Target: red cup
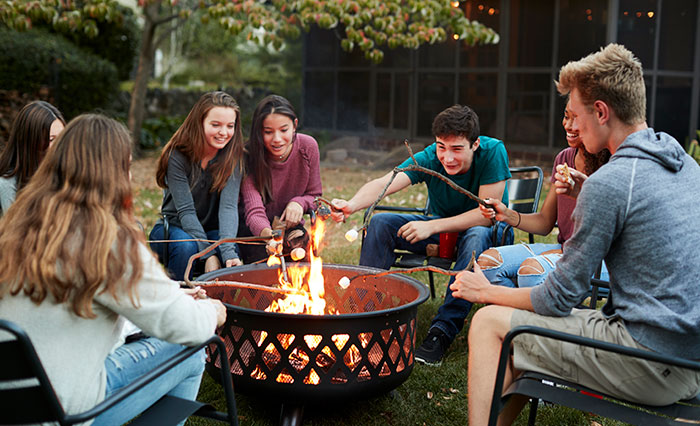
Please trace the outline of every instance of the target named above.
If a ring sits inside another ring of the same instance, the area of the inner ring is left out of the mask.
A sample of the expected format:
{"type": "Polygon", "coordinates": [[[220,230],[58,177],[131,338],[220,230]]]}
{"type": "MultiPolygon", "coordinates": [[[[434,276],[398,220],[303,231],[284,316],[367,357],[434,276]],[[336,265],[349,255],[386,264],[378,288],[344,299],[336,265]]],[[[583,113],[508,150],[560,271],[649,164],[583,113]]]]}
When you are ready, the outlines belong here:
{"type": "Polygon", "coordinates": [[[439,238],[438,255],[442,258],[447,258],[451,259],[455,257],[456,245],[459,233],[457,232],[446,232],[444,233],[440,233],[439,238]]]}

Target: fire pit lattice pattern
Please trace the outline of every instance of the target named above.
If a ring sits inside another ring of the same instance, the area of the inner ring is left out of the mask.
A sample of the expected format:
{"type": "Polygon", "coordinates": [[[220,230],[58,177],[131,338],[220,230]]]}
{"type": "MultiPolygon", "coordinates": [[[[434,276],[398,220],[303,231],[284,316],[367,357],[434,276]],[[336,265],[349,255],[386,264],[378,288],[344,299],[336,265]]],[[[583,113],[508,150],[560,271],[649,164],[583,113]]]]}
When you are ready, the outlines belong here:
{"type": "MultiPolygon", "coordinates": [[[[222,300],[227,305],[228,315],[226,324],[217,331],[225,343],[236,390],[248,393],[258,393],[267,396],[275,395],[284,400],[310,401],[343,400],[350,396],[368,396],[393,389],[407,378],[414,364],[414,351],[416,340],[416,306],[427,298],[427,290],[419,283],[404,277],[389,276],[378,279],[356,280],[348,289],[326,284],[325,298],[330,315],[297,315],[264,311],[279,295],[275,293],[250,289],[233,288],[213,283],[207,286],[208,296],[222,300]]],[[[258,267],[218,277],[223,280],[241,281],[269,285],[277,280],[277,271],[258,267]]],[[[341,276],[356,272],[340,265],[326,265],[323,272],[326,283],[337,283],[341,276]]],[[[220,353],[210,350],[207,368],[220,369],[220,353]]]]}

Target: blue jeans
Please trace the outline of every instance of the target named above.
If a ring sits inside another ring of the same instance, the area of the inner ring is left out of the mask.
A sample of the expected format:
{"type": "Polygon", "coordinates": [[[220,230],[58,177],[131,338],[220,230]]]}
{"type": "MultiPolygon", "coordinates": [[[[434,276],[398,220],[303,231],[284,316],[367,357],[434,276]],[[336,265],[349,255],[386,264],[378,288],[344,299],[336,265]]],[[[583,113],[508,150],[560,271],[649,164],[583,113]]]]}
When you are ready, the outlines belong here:
{"type": "MultiPolygon", "coordinates": [[[[419,253],[424,253],[428,244],[439,244],[439,234],[434,235],[422,241],[412,244],[397,236],[398,229],[406,223],[413,221],[424,221],[437,219],[433,216],[381,213],[373,216],[368,227],[367,234],[363,242],[360,258],[360,265],[389,269],[395,260],[394,250],[399,249],[419,253]]],[[[453,297],[449,285],[455,280],[454,275],[448,282],[444,303],[440,307],[437,314],[432,321],[431,328],[436,327],[446,334],[452,341],[461,330],[473,303],[453,297]]],[[[472,251],[477,257],[485,250],[492,246],[492,239],[493,227],[475,226],[460,233],[458,242],[456,260],[452,270],[463,270],[471,260],[472,251]]],[[[496,241],[501,241],[506,224],[499,221],[496,225],[496,241]]],[[[505,244],[513,244],[513,232],[510,228],[505,239],[505,244]]]]}
{"type": "MultiPolygon", "coordinates": [[[[184,274],[190,257],[200,251],[197,242],[176,242],[167,243],[168,252],[167,267],[170,272],[172,279],[181,281],[184,280],[184,274]]],[[[182,229],[176,226],[170,225],[169,230],[169,240],[175,240],[192,239],[194,238],[182,229]]],[[[162,223],[158,222],[154,226],[149,236],[149,240],[162,240],[164,236],[164,228],[162,223]]],[[[150,247],[158,256],[160,260],[164,263],[165,248],[166,243],[151,243],[150,247]]],[[[206,233],[207,239],[214,240],[219,240],[219,230],[214,230],[206,233]]],[[[218,255],[221,262],[221,257],[218,248],[214,251],[214,255],[218,255]]],[[[189,279],[191,279],[193,274],[191,270],[189,279]]]]}
{"type": "MultiPolygon", "coordinates": [[[[97,426],[104,425],[108,426],[121,425],[140,414],[163,396],[169,395],[191,400],[196,398],[204,369],[205,351],[201,350],[155,380],[96,418],[93,425],[97,426]]],[[[106,398],[112,394],[155,368],[185,348],[181,345],[168,343],[152,337],[148,337],[119,347],[106,358],[105,365],[107,375],[106,398]]]]}
{"type": "MultiPolygon", "coordinates": [[[[492,284],[510,287],[532,287],[544,283],[547,276],[556,267],[556,263],[561,257],[562,253],[541,254],[547,251],[561,249],[561,244],[556,244],[538,243],[534,244],[519,244],[493,248],[500,254],[500,259],[494,257],[488,260],[498,265],[493,267],[483,267],[482,271],[492,284]],[[529,257],[542,266],[543,272],[539,273],[524,273],[519,270],[522,263],[529,257]]],[[[609,281],[609,275],[605,263],[602,264],[600,280],[609,281]]],[[[601,293],[607,293],[607,289],[601,289],[601,293]]],[[[482,259],[486,254],[482,254],[482,259]]]]}

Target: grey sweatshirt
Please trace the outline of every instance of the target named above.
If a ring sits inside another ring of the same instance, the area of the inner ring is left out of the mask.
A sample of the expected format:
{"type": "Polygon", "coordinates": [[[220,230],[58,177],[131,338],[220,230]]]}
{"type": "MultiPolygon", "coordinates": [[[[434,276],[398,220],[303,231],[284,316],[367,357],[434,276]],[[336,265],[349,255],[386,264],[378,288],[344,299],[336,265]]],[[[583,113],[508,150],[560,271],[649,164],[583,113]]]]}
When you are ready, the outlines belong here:
{"type": "Polygon", "coordinates": [[[607,164],[585,181],[572,217],[575,222],[573,236],[564,244],[564,255],[543,285],[533,288],[531,299],[536,313],[553,316],[566,316],[585,296],[594,270],[603,257],[610,273],[612,296],[602,311],[607,315],[621,317],[633,337],[641,344],[657,352],[700,360],[700,233],[697,217],[700,206],[700,167],[670,135],[647,129],[628,135],[607,164]]]}
{"type": "MultiPolygon", "coordinates": [[[[177,150],[173,150],[168,164],[167,175],[167,187],[164,191],[162,214],[167,218],[170,225],[176,226],[182,229],[194,238],[207,239],[206,232],[219,229],[220,238],[233,238],[237,237],[239,215],[238,211],[239,191],[241,180],[240,168],[236,168],[223,189],[220,193],[210,191],[213,183],[213,176],[205,169],[192,170],[199,165],[192,164],[184,155],[177,150]]],[[[219,248],[224,261],[238,257],[236,244],[230,243],[223,243],[219,248]]],[[[201,251],[209,247],[208,243],[198,242],[199,250],[201,251]]],[[[210,163],[219,160],[218,155],[210,163]]],[[[213,252],[204,257],[211,256],[213,252]]]]}

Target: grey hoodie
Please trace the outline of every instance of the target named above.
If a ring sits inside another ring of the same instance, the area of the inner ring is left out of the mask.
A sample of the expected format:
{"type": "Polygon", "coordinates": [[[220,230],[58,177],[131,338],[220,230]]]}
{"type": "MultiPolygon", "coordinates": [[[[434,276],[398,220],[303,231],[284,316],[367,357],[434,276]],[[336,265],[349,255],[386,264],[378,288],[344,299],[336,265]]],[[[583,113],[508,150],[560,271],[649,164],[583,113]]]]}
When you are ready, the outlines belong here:
{"type": "Polygon", "coordinates": [[[670,135],[647,129],[629,135],[608,162],[584,183],[572,216],[575,222],[573,236],[564,244],[564,255],[543,284],[533,289],[530,297],[536,313],[553,316],[566,316],[587,294],[591,275],[603,257],[610,273],[612,296],[603,310],[607,316],[621,316],[634,339],[654,351],[691,359],[700,359],[700,220],[700,167],[670,135]]]}

